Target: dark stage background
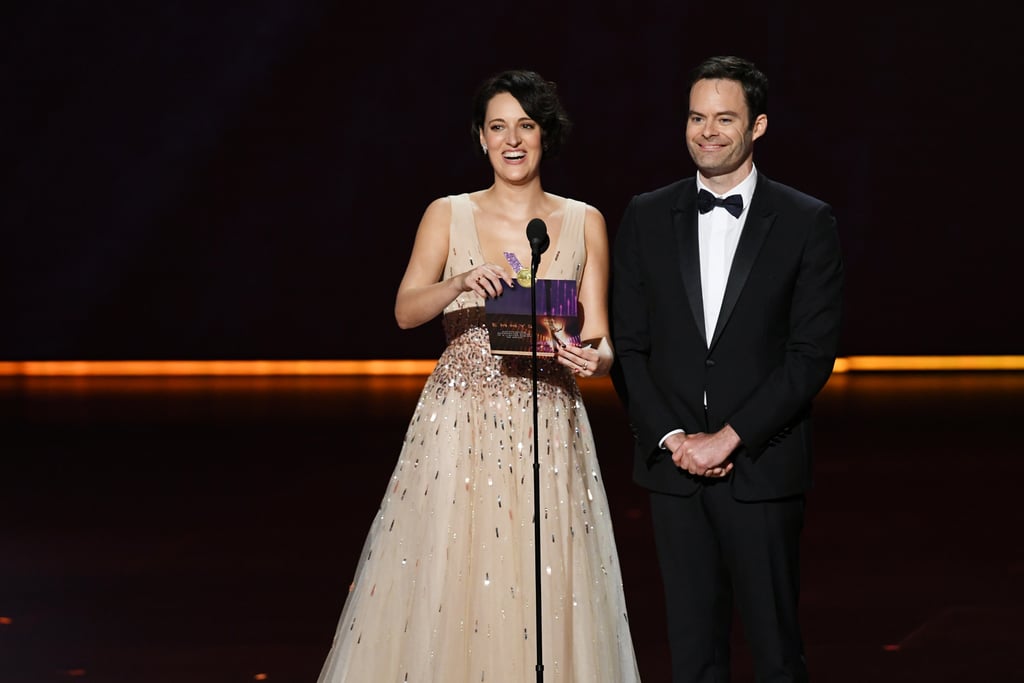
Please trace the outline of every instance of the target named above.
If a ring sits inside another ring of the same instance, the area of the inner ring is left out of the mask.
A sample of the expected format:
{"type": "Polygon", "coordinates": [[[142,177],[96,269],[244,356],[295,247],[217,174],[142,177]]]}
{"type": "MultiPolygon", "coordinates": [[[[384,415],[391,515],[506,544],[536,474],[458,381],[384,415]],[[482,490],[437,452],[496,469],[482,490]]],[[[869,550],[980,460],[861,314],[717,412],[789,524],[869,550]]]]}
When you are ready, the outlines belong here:
{"type": "Polygon", "coordinates": [[[563,157],[545,170],[545,189],[589,201],[604,212],[612,237],[629,197],[694,172],[683,143],[686,69],[710,53],[739,53],[754,59],[773,79],[768,134],[756,147],[759,171],[832,202],[840,223],[849,275],[844,354],[999,354],[1024,352],[1019,319],[1021,232],[1016,200],[1021,146],[1016,106],[1009,103],[1020,76],[1019,10],[894,4],[626,2],[410,4],[325,2],[58,2],[44,0],[6,9],[0,27],[3,151],[0,265],[0,359],[432,358],[444,342],[438,322],[401,334],[393,322],[393,299],[421,212],[436,196],[484,188],[491,178],[468,133],[470,93],[482,78],[505,67],[531,67],[557,82],[576,128],[563,157]]]}

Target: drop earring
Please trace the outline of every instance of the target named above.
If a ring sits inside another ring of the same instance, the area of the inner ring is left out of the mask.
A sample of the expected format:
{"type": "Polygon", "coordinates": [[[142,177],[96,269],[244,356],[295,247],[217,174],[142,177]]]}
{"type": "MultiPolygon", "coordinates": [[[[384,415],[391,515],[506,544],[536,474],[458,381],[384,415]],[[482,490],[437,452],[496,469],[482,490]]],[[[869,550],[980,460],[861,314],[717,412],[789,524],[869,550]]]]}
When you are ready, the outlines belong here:
{"type": "Polygon", "coordinates": [[[486,145],[482,145],[482,153],[485,155],[487,155],[488,151],[488,149],[486,145]]]}

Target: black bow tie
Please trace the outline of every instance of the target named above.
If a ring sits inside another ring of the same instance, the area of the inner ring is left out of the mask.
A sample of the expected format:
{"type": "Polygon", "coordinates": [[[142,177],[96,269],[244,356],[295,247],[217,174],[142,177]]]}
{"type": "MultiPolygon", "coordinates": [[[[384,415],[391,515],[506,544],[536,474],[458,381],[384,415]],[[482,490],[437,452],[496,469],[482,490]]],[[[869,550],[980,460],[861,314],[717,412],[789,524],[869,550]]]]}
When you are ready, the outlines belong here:
{"type": "Polygon", "coordinates": [[[743,200],[741,195],[737,194],[731,195],[724,198],[717,198],[707,190],[701,189],[698,194],[697,199],[697,203],[700,213],[706,213],[712,210],[716,205],[724,208],[735,217],[738,218],[743,210],[743,200]]]}

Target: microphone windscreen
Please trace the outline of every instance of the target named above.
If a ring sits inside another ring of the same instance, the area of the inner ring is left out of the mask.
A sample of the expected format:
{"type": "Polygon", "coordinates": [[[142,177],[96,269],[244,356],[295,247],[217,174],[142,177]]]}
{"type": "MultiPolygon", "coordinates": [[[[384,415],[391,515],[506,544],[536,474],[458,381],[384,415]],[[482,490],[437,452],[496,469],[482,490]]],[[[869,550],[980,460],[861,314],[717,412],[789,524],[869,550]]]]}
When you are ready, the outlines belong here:
{"type": "Polygon", "coordinates": [[[546,225],[542,219],[534,218],[529,221],[526,231],[528,239],[530,243],[532,252],[536,254],[540,254],[547,250],[550,243],[546,225]]]}

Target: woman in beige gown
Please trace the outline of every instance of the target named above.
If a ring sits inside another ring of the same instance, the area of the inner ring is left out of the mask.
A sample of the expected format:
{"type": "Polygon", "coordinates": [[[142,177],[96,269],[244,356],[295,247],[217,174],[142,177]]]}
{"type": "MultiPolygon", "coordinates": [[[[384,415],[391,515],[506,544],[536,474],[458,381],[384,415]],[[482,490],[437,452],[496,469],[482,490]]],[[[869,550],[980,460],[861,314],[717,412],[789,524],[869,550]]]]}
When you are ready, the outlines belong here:
{"type": "Polygon", "coordinates": [[[541,158],[556,154],[570,127],[552,84],[531,71],[511,71],[492,77],[477,90],[473,130],[494,171],[494,185],[484,190],[437,199],[425,210],[396,300],[396,318],[402,329],[422,325],[442,314],[448,344],[422,391],[391,479],[369,531],[319,683],[524,683],[537,677],[532,357],[492,355],[484,315],[485,298],[496,296],[517,281],[512,265],[531,266],[531,248],[525,229],[530,219],[541,218],[547,226],[551,244],[541,257],[537,278],[577,280],[582,344],[560,348],[556,357],[539,358],[537,376],[541,559],[541,663],[544,680],[553,683],[631,683],[638,680],[613,529],[592,432],[575,378],[607,375],[613,361],[607,316],[608,250],[605,220],[594,207],[544,192],[540,179],[541,158]]]}

